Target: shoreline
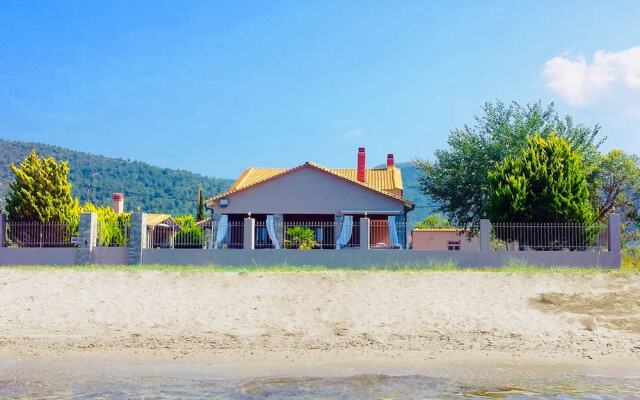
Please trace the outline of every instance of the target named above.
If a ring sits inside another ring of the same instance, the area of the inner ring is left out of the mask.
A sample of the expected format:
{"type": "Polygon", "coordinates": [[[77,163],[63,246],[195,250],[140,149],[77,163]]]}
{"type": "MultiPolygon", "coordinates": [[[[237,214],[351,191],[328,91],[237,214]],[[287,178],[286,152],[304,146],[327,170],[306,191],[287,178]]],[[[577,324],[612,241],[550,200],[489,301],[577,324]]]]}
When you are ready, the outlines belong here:
{"type": "Polygon", "coordinates": [[[132,354],[112,353],[90,354],[55,357],[7,357],[7,353],[0,356],[0,376],[19,378],[34,376],[47,380],[54,380],[65,376],[80,380],[99,379],[103,377],[135,379],[158,378],[174,378],[232,380],[263,379],[283,377],[294,379],[321,378],[346,378],[360,376],[414,376],[461,381],[467,380],[477,382],[479,378],[486,384],[506,384],[515,380],[538,379],[545,376],[600,377],[631,379],[640,379],[640,361],[621,358],[611,358],[596,360],[579,360],[569,357],[546,359],[529,357],[513,358],[508,355],[458,354],[448,354],[446,358],[430,359],[415,353],[396,353],[390,358],[388,354],[374,353],[361,354],[314,351],[308,351],[304,355],[289,353],[265,353],[239,357],[233,352],[222,352],[215,355],[196,356],[176,359],[142,353],[132,354]]]}
{"type": "Polygon", "coordinates": [[[123,372],[137,366],[143,371],[193,371],[229,378],[282,375],[299,376],[338,376],[368,374],[408,375],[428,373],[463,374],[465,369],[501,371],[516,370],[579,371],[603,373],[611,369],[640,377],[640,276],[603,274],[516,274],[493,272],[383,272],[245,273],[150,271],[1,270],[0,280],[0,372],[67,364],[80,375],[84,368],[95,373],[105,364],[123,372]]]}

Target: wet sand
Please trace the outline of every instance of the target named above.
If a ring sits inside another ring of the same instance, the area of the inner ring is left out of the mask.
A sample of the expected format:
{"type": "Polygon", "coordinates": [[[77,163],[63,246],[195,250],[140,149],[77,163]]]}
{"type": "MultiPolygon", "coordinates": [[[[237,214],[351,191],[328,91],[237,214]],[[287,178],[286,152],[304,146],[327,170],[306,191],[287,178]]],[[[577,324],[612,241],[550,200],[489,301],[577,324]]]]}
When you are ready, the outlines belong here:
{"type": "Polygon", "coordinates": [[[421,374],[438,366],[446,369],[475,365],[501,369],[510,366],[531,366],[590,369],[600,367],[636,370],[640,363],[640,276],[611,273],[583,274],[464,272],[372,272],[232,273],[192,271],[104,271],[0,269],[0,369],[34,369],[40,361],[49,368],[55,362],[65,362],[69,365],[115,365],[151,368],[192,365],[223,376],[343,376],[374,373],[399,374],[421,374]]]}

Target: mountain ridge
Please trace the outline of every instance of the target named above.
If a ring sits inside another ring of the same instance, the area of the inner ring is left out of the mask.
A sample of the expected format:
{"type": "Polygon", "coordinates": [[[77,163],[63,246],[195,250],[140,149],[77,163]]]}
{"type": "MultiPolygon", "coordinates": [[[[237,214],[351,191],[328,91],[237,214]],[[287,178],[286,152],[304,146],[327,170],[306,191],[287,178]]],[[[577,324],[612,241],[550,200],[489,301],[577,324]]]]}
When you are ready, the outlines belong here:
{"type": "Polygon", "coordinates": [[[9,189],[9,184],[13,179],[13,174],[9,167],[10,163],[19,164],[33,149],[41,156],[50,156],[62,161],[68,161],[70,170],[69,178],[73,186],[73,194],[82,202],[91,201],[98,205],[111,205],[111,193],[116,192],[125,193],[125,209],[130,210],[142,209],[148,212],[161,212],[176,215],[196,212],[198,186],[202,186],[206,197],[223,192],[230,186],[232,180],[205,176],[181,169],[174,169],[155,166],[145,162],[105,156],[43,143],[16,141],[0,139],[0,208],[4,208],[5,198],[9,189]]]}

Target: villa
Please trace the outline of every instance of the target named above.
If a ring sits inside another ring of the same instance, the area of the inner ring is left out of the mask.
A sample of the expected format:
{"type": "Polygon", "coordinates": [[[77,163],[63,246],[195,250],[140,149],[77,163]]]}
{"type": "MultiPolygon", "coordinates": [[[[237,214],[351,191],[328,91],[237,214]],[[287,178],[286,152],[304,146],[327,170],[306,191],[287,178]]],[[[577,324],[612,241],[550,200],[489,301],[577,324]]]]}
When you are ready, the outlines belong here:
{"type": "Polygon", "coordinates": [[[371,247],[398,248],[406,247],[407,241],[406,227],[407,213],[414,209],[414,204],[403,197],[403,187],[401,171],[394,163],[394,154],[388,154],[386,166],[378,168],[365,168],[365,148],[359,148],[356,168],[332,169],[310,162],[291,168],[247,168],[231,186],[229,190],[207,200],[206,205],[211,212],[215,233],[214,248],[241,246],[243,232],[242,221],[249,216],[256,220],[256,248],[280,248],[288,246],[287,229],[298,225],[313,229],[318,248],[342,248],[359,246],[359,219],[367,216],[371,221],[371,247]]]}

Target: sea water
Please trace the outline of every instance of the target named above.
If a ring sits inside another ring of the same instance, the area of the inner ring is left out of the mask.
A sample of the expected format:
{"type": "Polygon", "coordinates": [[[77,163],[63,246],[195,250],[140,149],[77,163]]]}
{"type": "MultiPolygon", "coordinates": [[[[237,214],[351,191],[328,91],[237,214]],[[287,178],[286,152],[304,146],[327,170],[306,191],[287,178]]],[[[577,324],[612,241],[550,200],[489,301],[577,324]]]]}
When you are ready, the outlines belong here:
{"type": "Polygon", "coordinates": [[[515,399],[640,399],[640,377],[611,377],[596,375],[570,375],[560,374],[554,377],[545,376],[542,381],[533,376],[507,385],[486,384],[480,380],[476,382],[418,375],[404,376],[393,376],[377,374],[332,378],[274,377],[247,379],[228,379],[176,377],[146,377],[142,376],[110,378],[102,376],[91,379],[76,379],[72,376],[55,381],[43,380],[32,377],[28,379],[12,379],[5,374],[0,381],[0,398],[5,399],[233,399],[458,399],[480,398],[515,399]]]}

